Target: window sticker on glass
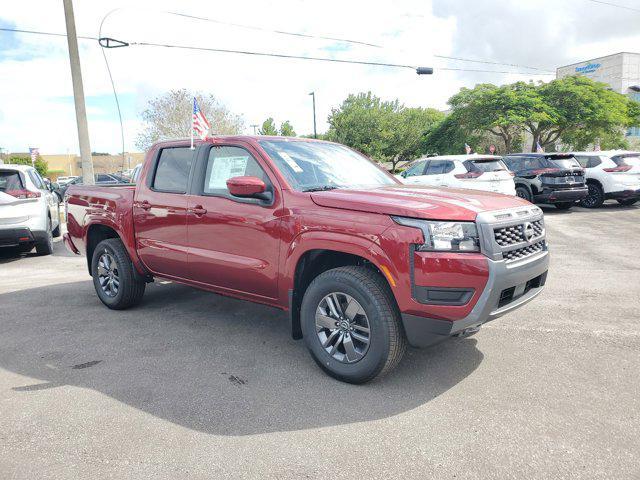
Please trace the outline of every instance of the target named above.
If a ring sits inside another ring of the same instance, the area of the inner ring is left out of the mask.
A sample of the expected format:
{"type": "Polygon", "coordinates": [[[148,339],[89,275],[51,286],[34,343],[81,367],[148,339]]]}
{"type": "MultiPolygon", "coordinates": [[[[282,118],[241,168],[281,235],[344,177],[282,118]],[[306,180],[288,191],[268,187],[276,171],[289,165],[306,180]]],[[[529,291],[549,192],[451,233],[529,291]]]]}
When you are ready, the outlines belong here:
{"type": "Polygon", "coordinates": [[[289,156],[289,154],[283,151],[278,151],[278,153],[283,160],[292,168],[294,172],[298,173],[302,173],[303,169],[296,163],[294,159],[289,156]]]}
{"type": "Polygon", "coordinates": [[[226,181],[231,178],[245,175],[247,165],[249,158],[248,156],[241,157],[237,156],[235,157],[220,157],[216,158],[209,180],[208,188],[211,190],[227,188],[226,181]]]}

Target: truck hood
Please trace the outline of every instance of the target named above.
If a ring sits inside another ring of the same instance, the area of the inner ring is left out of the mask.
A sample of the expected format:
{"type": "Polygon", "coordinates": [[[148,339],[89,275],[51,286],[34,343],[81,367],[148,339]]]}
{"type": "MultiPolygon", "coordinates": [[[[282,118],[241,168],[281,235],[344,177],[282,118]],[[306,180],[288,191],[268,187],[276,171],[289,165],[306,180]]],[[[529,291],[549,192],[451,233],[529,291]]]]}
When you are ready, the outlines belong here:
{"type": "Polygon", "coordinates": [[[392,185],[365,190],[353,189],[339,189],[312,193],[311,198],[315,204],[326,207],[424,219],[437,220],[447,220],[474,221],[477,215],[482,212],[499,210],[521,206],[527,206],[531,203],[517,197],[489,192],[465,189],[437,188],[424,186],[406,185],[392,185]]]}

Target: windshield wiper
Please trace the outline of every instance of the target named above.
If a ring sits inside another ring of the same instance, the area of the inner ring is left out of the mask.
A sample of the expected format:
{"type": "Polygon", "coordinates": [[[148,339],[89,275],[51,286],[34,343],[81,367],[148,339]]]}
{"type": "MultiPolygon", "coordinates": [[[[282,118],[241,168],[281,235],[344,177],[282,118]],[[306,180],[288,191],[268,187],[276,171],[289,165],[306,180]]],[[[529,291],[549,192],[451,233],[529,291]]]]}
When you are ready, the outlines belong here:
{"type": "Polygon", "coordinates": [[[327,185],[323,186],[311,187],[303,190],[303,192],[310,192],[327,191],[332,190],[340,188],[336,186],[332,186],[327,185]]]}

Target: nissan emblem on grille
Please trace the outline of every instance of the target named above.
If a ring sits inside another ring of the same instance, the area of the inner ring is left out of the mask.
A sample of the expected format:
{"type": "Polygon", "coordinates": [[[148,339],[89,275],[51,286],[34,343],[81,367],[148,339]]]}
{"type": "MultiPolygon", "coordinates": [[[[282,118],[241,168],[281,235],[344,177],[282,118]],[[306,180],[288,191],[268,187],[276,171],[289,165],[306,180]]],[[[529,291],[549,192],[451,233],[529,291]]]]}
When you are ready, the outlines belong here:
{"type": "Polygon", "coordinates": [[[531,222],[526,222],[523,226],[524,237],[528,243],[530,241],[535,237],[535,231],[533,226],[531,222]]]}

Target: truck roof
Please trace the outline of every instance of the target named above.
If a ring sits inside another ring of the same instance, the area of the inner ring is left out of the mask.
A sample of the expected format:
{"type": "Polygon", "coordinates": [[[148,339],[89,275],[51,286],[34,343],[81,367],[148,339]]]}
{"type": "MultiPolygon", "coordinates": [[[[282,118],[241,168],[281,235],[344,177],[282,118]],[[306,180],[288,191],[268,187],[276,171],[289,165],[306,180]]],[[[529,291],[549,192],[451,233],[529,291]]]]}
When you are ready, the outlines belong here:
{"type": "MultiPolygon", "coordinates": [[[[202,144],[229,141],[249,141],[256,142],[262,140],[297,141],[334,143],[324,140],[302,137],[271,136],[261,135],[213,135],[204,140],[194,140],[194,145],[196,146],[202,144]]],[[[185,138],[159,141],[154,143],[154,146],[167,146],[189,144],[192,140],[189,137],[185,138]]]]}

